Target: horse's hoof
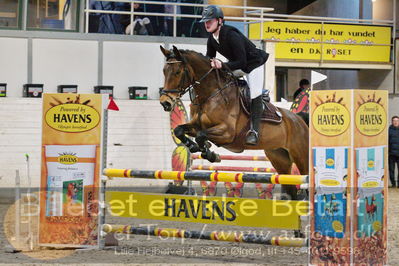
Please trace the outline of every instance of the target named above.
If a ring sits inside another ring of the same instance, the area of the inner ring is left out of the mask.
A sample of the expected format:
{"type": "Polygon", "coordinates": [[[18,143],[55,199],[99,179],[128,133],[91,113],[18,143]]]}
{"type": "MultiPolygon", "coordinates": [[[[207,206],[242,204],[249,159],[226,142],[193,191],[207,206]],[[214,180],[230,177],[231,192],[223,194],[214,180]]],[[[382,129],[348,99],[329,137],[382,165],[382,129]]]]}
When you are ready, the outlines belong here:
{"type": "Polygon", "coordinates": [[[294,237],[297,238],[305,238],[305,234],[299,230],[294,230],[294,237]]]}
{"type": "Polygon", "coordinates": [[[219,161],[217,161],[218,157],[217,159],[218,155],[216,153],[212,152],[208,152],[207,157],[208,161],[212,163],[217,162],[219,161]]]}
{"type": "Polygon", "coordinates": [[[209,157],[208,155],[208,159],[211,163],[215,163],[216,161],[216,163],[221,162],[220,156],[217,154],[213,152],[212,151],[209,157]]]}

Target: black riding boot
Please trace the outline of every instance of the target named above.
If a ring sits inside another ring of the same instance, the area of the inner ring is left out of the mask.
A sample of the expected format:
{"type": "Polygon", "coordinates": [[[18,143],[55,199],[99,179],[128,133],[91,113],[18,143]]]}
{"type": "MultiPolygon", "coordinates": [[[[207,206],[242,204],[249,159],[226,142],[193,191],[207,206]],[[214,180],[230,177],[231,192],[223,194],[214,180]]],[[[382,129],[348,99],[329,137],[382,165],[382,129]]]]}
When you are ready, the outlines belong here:
{"type": "Polygon", "coordinates": [[[256,145],[258,144],[259,136],[259,129],[260,121],[262,116],[263,110],[262,95],[261,95],[253,99],[252,98],[250,110],[251,108],[251,127],[246,136],[246,144],[251,145],[256,145]]]}

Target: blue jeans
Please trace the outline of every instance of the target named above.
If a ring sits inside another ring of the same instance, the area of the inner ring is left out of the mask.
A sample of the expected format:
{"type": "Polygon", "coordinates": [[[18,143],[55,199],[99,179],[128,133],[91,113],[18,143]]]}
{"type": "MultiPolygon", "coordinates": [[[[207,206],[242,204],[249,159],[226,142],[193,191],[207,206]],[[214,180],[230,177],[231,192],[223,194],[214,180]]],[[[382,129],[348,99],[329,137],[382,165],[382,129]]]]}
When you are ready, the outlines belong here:
{"type": "Polygon", "coordinates": [[[393,155],[389,155],[389,176],[392,186],[398,186],[399,188],[399,182],[398,184],[399,176],[399,156],[393,155]],[[397,177],[395,182],[395,164],[397,165],[398,169],[398,179],[397,177]]]}

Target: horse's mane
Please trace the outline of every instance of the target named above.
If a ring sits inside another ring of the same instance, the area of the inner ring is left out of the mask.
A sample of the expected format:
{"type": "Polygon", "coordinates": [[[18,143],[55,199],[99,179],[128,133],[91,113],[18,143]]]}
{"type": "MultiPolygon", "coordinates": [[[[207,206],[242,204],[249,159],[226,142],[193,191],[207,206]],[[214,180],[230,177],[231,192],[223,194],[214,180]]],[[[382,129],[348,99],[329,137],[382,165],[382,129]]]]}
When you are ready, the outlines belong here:
{"type": "Polygon", "coordinates": [[[188,56],[193,55],[204,61],[209,61],[209,57],[204,55],[201,53],[197,52],[193,50],[179,50],[180,53],[184,56],[188,56]]]}
{"type": "MultiPolygon", "coordinates": [[[[179,50],[180,53],[184,56],[188,56],[193,55],[203,61],[209,64],[210,57],[206,56],[201,53],[197,52],[193,50],[179,50]]],[[[231,72],[225,69],[221,69],[221,75],[224,76],[228,73],[231,72]]]]}

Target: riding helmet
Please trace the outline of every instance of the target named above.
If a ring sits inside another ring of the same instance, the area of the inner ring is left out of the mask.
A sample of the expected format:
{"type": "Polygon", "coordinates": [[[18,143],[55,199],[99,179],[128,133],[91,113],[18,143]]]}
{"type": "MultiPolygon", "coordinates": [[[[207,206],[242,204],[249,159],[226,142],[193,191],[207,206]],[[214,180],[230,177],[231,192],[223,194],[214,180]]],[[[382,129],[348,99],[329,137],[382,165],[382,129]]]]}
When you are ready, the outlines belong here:
{"type": "Polygon", "coordinates": [[[224,19],[224,15],[223,12],[221,8],[215,5],[210,5],[203,10],[202,17],[200,21],[201,22],[205,22],[215,18],[217,19],[220,18],[224,19]]]}

